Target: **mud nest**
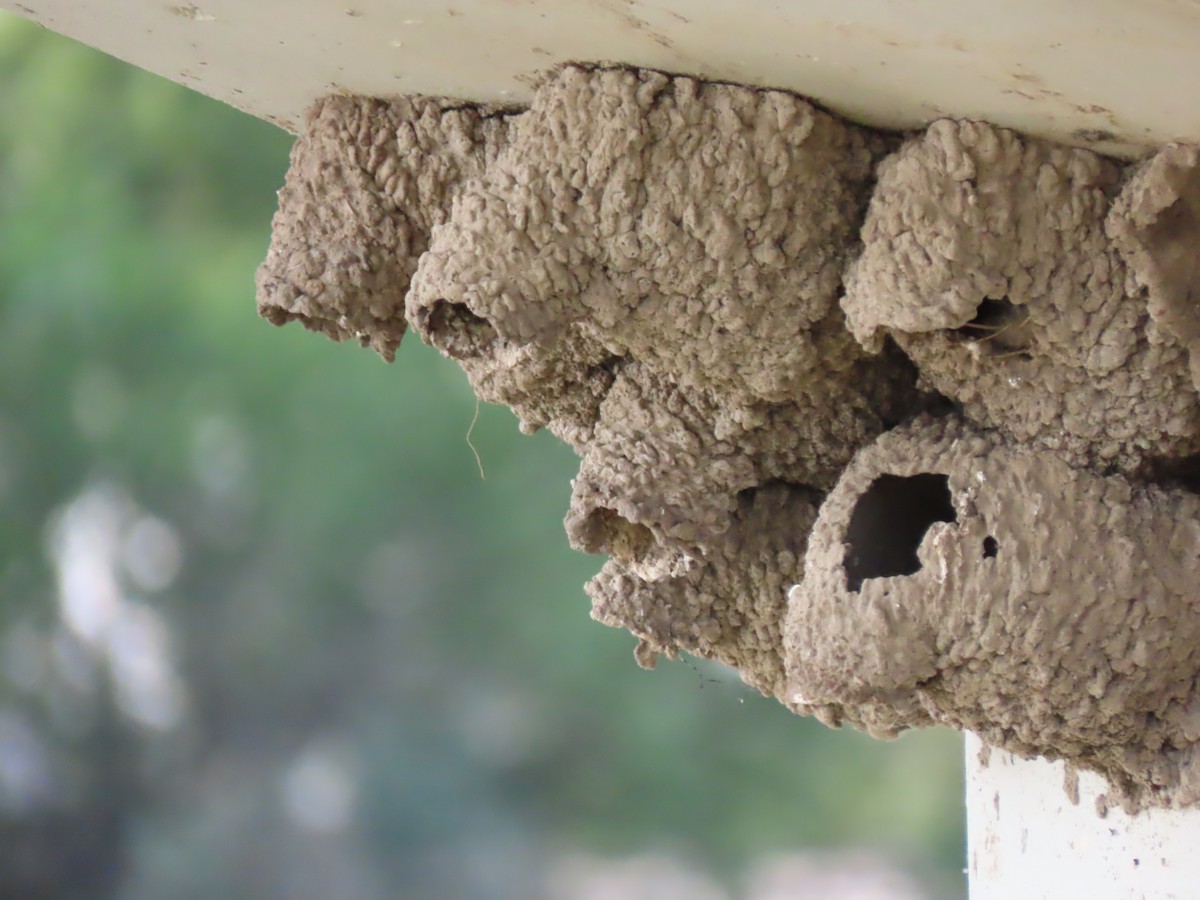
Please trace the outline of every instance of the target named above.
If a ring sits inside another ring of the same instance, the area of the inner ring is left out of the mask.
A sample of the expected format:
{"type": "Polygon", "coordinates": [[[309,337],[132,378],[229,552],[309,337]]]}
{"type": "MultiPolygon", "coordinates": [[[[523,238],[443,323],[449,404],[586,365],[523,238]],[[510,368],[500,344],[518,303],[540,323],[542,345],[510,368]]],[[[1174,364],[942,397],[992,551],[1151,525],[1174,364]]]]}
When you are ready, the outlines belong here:
{"type": "Polygon", "coordinates": [[[296,320],[337,340],[356,339],[391,359],[408,327],[462,367],[480,398],[512,407],[526,432],[547,427],[581,456],[565,527],[573,547],[610,558],[587,587],[596,619],[634,632],[642,665],[684,651],[734,666],[748,683],[800,712],[888,737],[915,725],[949,723],[1020,754],[1062,758],[1105,774],[1128,808],[1200,801],[1200,603],[1200,498],[1192,492],[1200,447],[1200,165],[1195,148],[1169,145],[1147,162],[1128,165],[977,122],[940,120],[918,135],[885,135],[842,121],[796,95],[621,68],[566,66],[547,74],[527,110],[500,110],[439,98],[331,98],[317,104],[295,149],[259,284],[259,312],[276,324],[296,320]]]}

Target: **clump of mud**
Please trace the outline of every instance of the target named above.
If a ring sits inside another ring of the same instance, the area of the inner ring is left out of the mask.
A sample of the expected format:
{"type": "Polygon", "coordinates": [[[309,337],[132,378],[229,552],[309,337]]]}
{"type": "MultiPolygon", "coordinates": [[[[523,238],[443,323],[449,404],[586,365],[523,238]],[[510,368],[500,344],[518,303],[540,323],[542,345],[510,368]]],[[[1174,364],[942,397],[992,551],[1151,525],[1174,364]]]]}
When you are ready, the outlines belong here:
{"type": "MultiPolygon", "coordinates": [[[[1118,165],[1091,152],[1023,139],[1014,133],[981,123],[940,121],[906,144],[882,165],[863,229],[864,252],[848,269],[844,304],[850,328],[864,345],[877,347],[883,335],[891,335],[918,367],[926,384],[960,403],[968,419],[1018,440],[1056,451],[1073,465],[1134,471],[1150,457],[1180,457],[1200,452],[1200,410],[1189,370],[1187,342],[1200,322],[1185,325],[1182,299],[1166,297],[1172,286],[1200,285],[1191,271],[1162,259],[1187,245],[1192,266],[1196,247],[1185,234],[1172,234],[1171,243],[1149,237],[1155,228],[1166,233],[1160,207],[1200,200],[1200,178],[1185,200],[1145,199],[1168,182],[1160,162],[1120,191],[1125,172],[1118,165]],[[1146,224],[1136,224],[1127,211],[1135,204],[1146,224]]],[[[1193,227],[1200,227],[1197,211],[1187,207],[1193,227]]]]}
{"type": "Polygon", "coordinates": [[[923,417],[890,432],[859,453],[824,501],[810,536],[804,572],[791,591],[783,646],[792,708],[832,724],[849,723],[882,738],[934,721],[974,731],[987,742],[1022,754],[1064,759],[1105,774],[1126,797],[1154,803],[1200,801],[1200,763],[1193,746],[1200,734],[1200,702],[1196,682],[1200,666],[1200,606],[1196,602],[1196,574],[1200,564],[1200,496],[1071,467],[1061,455],[984,432],[953,416],[935,420],[923,417]]]}
{"type": "Polygon", "coordinates": [[[417,97],[388,101],[338,95],[319,101],[309,113],[307,133],[293,149],[287,180],[279,196],[280,212],[273,224],[270,252],[258,275],[259,313],[277,326],[295,320],[336,340],[357,339],[391,361],[407,326],[402,311],[409,284],[434,228],[447,220],[453,200],[467,180],[480,174],[507,140],[507,119],[498,114],[435,98],[417,97]]]}
{"type": "Polygon", "coordinates": [[[1200,161],[1194,148],[1171,147],[1136,168],[980,123],[943,121],[903,141],[843,122],[794,95],[621,68],[566,66],[548,75],[527,111],[494,110],[436,98],[332,98],[317,105],[295,151],[259,283],[259,311],[276,324],[294,320],[339,340],[355,338],[390,359],[408,327],[462,366],[480,398],[512,407],[526,432],[548,427],[582,457],[565,526],[573,547],[611,557],[587,587],[596,619],[634,632],[642,665],[685,651],[722,661],[797,711],[885,736],[933,721],[970,729],[1019,754],[1064,758],[1107,775],[1129,806],[1200,801],[1192,751],[1200,735],[1200,618],[1193,609],[1200,555],[1200,498],[1179,486],[1200,452],[1200,264],[1200,161]]]}

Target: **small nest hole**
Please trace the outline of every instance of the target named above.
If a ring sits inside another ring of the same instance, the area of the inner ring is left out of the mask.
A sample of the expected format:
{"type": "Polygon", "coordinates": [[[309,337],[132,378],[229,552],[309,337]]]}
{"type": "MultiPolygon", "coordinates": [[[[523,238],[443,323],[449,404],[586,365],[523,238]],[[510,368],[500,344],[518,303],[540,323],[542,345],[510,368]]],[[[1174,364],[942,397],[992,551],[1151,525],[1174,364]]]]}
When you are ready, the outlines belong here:
{"type": "Polygon", "coordinates": [[[968,322],[952,332],[964,343],[969,345],[976,351],[986,348],[992,357],[1016,356],[1029,357],[1025,352],[1034,341],[1030,329],[1030,317],[1027,311],[1014,304],[1007,298],[985,298],[978,306],[974,317],[968,322]]]}
{"type": "Polygon", "coordinates": [[[493,325],[486,319],[476,315],[466,305],[440,300],[429,307],[424,319],[423,330],[431,342],[448,356],[457,360],[480,356],[486,353],[496,340],[497,333],[493,325]]]}
{"type": "Polygon", "coordinates": [[[851,515],[846,537],[847,550],[844,562],[848,590],[858,593],[867,579],[911,575],[922,569],[917,550],[929,527],[936,522],[957,522],[946,474],[923,473],[911,476],[880,475],[859,498],[851,515]]]}
{"type": "Polygon", "coordinates": [[[635,563],[645,558],[655,545],[654,533],[647,526],[630,521],[612,509],[598,508],[586,517],[582,533],[578,535],[585,551],[590,553],[607,552],[614,558],[625,563],[635,563]]]}

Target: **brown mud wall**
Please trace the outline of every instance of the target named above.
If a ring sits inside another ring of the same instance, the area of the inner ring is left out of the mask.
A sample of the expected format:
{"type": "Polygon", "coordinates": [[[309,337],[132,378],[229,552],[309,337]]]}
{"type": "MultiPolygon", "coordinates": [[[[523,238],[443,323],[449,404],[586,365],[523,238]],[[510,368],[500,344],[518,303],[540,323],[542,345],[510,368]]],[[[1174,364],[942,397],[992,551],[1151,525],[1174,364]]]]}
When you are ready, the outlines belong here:
{"type": "Polygon", "coordinates": [[[1132,167],[976,122],[941,121],[908,138],[882,135],[832,117],[796,95],[619,68],[568,66],[549,73],[528,110],[493,110],[440,99],[329,98],[316,106],[296,147],[258,287],[262,315],[368,345],[390,359],[408,327],[462,366],[480,398],[512,407],[525,431],[549,428],[582,457],[565,526],[573,547],[611,557],[587,587],[597,619],[633,631],[642,665],[686,651],[735,666],[749,683],[798,711],[886,736],[931,722],[973,729],[995,746],[1068,760],[1106,774],[1129,808],[1200,801],[1193,755],[1200,732],[1200,499],[1192,490],[1200,456],[1200,161],[1194,148],[1173,146],[1132,167]]]}

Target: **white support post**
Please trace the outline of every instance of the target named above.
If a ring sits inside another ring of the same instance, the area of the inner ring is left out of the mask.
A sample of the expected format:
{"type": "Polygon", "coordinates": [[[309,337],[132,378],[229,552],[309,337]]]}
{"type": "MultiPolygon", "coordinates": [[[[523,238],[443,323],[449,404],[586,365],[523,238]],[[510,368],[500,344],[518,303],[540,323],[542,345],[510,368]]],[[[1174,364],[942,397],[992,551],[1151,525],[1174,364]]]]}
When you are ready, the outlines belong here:
{"type": "Polygon", "coordinates": [[[1107,808],[1105,780],[1091,773],[1080,773],[1078,779],[1068,778],[1063,763],[1021,759],[999,749],[988,749],[972,734],[966,736],[966,793],[968,832],[968,865],[971,900],[1184,900],[1200,899],[1200,810],[1150,810],[1131,817],[1117,807],[1107,808]]]}

